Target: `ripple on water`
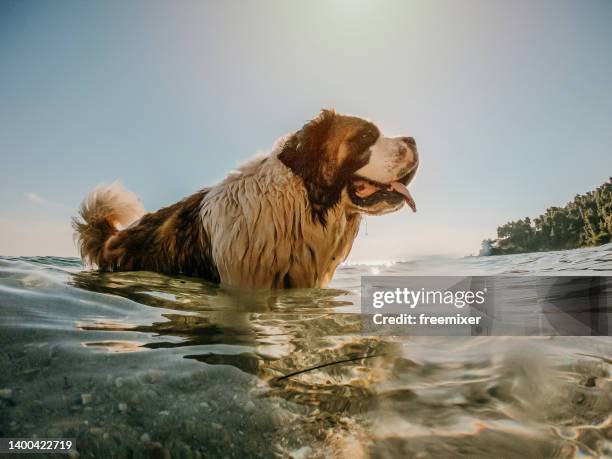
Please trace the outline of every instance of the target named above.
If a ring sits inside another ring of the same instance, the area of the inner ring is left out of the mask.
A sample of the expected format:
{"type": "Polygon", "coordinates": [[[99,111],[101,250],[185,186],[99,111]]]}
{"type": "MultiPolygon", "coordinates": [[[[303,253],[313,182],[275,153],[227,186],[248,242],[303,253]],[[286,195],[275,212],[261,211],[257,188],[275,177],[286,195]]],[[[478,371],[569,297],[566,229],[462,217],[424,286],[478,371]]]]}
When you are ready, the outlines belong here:
{"type": "Polygon", "coordinates": [[[143,451],[195,455],[199,449],[204,455],[326,457],[335,454],[351,457],[495,457],[503,451],[505,457],[594,457],[612,454],[610,437],[612,408],[610,371],[612,344],[610,337],[450,338],[361,336],[358,309],[360,275],[411,275],[544,274],[553,272],[610,275],[612,271],[612,245],[591,249],[494,257],[434,258],[341,267],[330,289],[248,291],[222,288],[196,279],[150,273],[99,273],[83,271],[77,260],[53,257],[0,258],[0,409],[0,432],[5,436],[76,436],[80,449],[104,458],[143,451]]]}

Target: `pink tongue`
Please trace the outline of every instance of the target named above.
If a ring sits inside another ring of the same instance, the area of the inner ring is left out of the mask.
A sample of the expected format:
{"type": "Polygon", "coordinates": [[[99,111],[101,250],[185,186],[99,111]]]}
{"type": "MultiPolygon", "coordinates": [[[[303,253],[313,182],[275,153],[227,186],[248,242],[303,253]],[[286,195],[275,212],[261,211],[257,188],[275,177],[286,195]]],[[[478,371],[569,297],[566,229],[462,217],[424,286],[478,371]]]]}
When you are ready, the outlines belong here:
{"type": "Polygon", "coordinates": [[[403,195],[406,202],[412,210],[414,212],[416,212],[416,204],[410,193],[405,185],[399,182],[395,181],[389,184],[390,188],[399,193],[403,195]]]}

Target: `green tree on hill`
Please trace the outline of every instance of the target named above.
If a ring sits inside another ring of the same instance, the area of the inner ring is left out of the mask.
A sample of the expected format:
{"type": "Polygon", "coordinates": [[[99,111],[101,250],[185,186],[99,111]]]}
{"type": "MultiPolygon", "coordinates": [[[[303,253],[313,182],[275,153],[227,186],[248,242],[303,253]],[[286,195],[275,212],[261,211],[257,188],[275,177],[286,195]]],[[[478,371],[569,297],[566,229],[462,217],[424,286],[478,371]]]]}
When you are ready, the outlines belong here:
{"type": "Polygon", "coordinates": [[[497,239],[483,241],[482,254],[507,254],[540,251],[570,249],[580,247],[600,245],[612,241],[612,177],[608,181],[593,191],[577,196],[564,207],[550,207],[541,215],[532,220],[528,217],[507,223],[497,228],[497,239]]]}

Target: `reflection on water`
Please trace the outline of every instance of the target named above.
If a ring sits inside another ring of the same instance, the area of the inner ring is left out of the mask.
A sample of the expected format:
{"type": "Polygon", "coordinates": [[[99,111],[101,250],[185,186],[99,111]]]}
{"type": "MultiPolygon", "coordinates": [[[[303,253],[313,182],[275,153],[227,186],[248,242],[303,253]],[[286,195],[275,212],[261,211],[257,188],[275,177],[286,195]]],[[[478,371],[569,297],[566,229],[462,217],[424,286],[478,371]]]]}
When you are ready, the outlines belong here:
{"type": "Polygon", "coordinates": [[[131,341],[106,340],[102,341],[82,342],[84,346],[89,348],[105,350],[109,352],[138,352],[142,351],[147,350],[146,343],[131,341]]]}
{"type": "Polygon", "coordinates": [[[377,271],[382,275],[440,274],[547,273],[562,269],[573,274],[612,274],[612,246],[567,252],[453,260],[441,258],[373,266],[351,265],[340,267],[332,289],[268,290],[250,291],[228,289],[194,279],[146,273],[83,273],[77,261],[56,258],[0,259],[0,362],[4,369],[0,381],[0,436],[74,436],[82,456],[111,457],[162,455],[176,457],[268,457],[272,456],[317,457],[594,457],[612,454],[611,338],[395,337],[361,336],[358,309],[359,276],[377,271]]]}

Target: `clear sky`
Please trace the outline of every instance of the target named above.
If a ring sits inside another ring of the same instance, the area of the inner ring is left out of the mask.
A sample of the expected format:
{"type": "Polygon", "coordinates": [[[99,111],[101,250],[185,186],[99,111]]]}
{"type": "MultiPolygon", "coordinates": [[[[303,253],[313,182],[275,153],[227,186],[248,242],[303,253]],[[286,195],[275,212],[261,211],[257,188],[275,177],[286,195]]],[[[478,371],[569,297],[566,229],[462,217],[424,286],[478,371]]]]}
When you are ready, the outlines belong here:
{"type": "Polygon", "coordinates": [[[353,260],[381,260],[428,254],[467,254],[477,252],[481,239],[495,235],[496,227],[507,220],[537,215],[550,205],[563,205],[579,192],[589,191],[612,176],[612,2],[606,0],[570,1],[485,0],[411,1],[368,1],[362,0],[294,1],[32,1],[0,0],[0,255],[75,255],[69,221],[86,192],[97,183],[118,179],[139,195],[148,211],[169,204],[221,179],[225,173],[258,151],[269,150],[277,137],[298,128],[324,106],[373,119],[385,133],[415,136],[421,152],[422,165],[411,189],[420,211],[367,219],[369,234],[360,233],[351,256],[353,260]]]}

